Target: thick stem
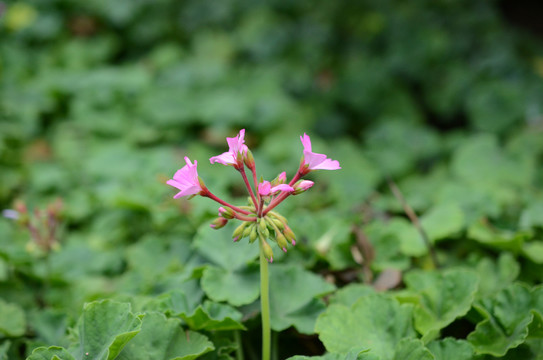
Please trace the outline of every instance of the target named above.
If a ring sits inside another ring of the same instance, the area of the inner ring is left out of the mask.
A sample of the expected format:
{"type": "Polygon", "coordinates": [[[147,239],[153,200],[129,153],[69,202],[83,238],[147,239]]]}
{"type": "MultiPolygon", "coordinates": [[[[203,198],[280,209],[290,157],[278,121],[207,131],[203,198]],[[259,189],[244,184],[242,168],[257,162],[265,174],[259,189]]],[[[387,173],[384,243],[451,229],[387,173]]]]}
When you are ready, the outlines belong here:
{"type": "Polygon", "coordinates": [[[236,359],[239,360],[244,360],[243,350],[240,333],[239,330],[235,330],[237,331],[234,331],[234,338],[236,342],[237,346],[236,355],[236,359]]]}
{"type": "Polygon", "coordinates": [[[207,189],[205,189],[205,192],[201,195],[207,197],[215,201],[236,211],[246,215],[250,215],[251,213],[250,211],[244,210],[225,201],[217,197],[213,194],[207,189]]]}
{"type": "Polygon", "coordinates": [[[262,330],[262,360],[270,360],[271,331],[270,326],[269,292],[268,262],[264,254],[263,248],[259,241],[260,251],[260,296],[261,308],[262,330]]]}

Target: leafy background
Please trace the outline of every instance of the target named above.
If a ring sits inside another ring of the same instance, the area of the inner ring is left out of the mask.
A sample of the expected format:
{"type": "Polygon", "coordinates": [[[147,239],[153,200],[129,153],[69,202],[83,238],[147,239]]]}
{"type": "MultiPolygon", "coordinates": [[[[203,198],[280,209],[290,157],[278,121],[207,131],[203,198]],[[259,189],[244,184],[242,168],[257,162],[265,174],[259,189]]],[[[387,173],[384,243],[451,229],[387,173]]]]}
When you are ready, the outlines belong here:
{"type": "Polygon", "coordinates": [[[269,180],[285,169],[292,176],[302,155],[298,135],[311,134],[314,149],[340,161],[342,171],[313,173],[314,189],[280,206],[301,241],[284,256],[278,249],[271,271],[272,325],[277,359],[422,359],[542,359],[543,273],[543,47],[540,39],[506,21],[508,2],[486,1],[288,1],[206,0],[113,2],[109,1],[29,0],[3,3],[0,12],[0,208],[12,208],[16,198],[25,201],[30,209],[43,207],[60,197],[64,203],[59,248],[45,254],[34,247],[28,233],[9,219],[0,219],[0,359],[233,359],[240,345],[248,359],[259,358],[258,274],[256,246],[230,243],[231,227],[215,232],[208,227],[217,207],[204,199],[176,200],[165,182],[182,164],[184,154],[199,161],[199,173],[215,194],[244,202],[240,181],[233,170],[207,163],[207,158],[225,151],[225,139],[244,127],[260,173],[269,180]],[[418,216],[438,256],[439,270],[432,261],[428,249],[387,184],[394,181],[418,216]]]}

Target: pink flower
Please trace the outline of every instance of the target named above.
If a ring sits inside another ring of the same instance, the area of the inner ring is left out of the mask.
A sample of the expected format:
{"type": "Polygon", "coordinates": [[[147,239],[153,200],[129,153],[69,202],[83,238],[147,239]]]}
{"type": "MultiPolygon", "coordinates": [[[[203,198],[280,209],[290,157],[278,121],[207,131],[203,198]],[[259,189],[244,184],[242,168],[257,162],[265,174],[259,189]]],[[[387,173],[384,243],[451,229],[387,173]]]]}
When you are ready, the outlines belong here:
{"type": "Polygon", "coordinates": [[[306,172],[313,170],[334,170],[341,169],[338,161],[327,158],[325,154],[321,154],[312,152],[310,137],[305,133],[300,138],[304,148],[303,152],[304,156],[304,165],[307,169],[306,172]]]}
{"type": "Polygon", "coordinates": [[[258,185],[258,193],[262,196],[268,196],[278,191],[290,191],[288,192],[294,191],[294,188],[286,184],[280,184],[276,186],[272,187],[271,186],[270,182],[266,181],[264,181],[258,185]]]}
{"type": "Polygon", "coordinates": [[[236,137],[231,138],[227,138],[227,142],[229,146],[229,151],[217,156],[211,157],[210,160],[211,164],[218,162],[224,165],[231,165],[237,167],[243,164],[243,158],[239,158],[242,157],[248,152],[248,147],[244,143],[244,137],[245,131],[243,128],[236,137]]]}
{"type": "Polygon", "coordinates": [[[174,174],[173,179],[168,180],[166,184],[173,186],[181,191],[174,196],[175,199],[184,196],[200,194],[203,191],[202,186],[200,183],[197,171],[197,163],[196,159],[192,165],[188,157],[185,157],[186,165],[180,169],[174,174]]]}

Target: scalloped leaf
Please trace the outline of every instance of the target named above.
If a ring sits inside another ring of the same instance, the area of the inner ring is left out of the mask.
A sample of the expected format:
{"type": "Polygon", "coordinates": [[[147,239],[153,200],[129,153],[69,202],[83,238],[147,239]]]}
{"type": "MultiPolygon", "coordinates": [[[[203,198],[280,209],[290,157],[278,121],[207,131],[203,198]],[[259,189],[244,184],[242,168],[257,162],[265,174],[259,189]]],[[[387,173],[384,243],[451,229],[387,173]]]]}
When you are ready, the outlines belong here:
{"type": "Polygon", "coordinates": [[[119,355],[115,360],[190,360],[195,359],[208,352],[214,350],[214,346],[206,336],[196,332],[183,330],[180,319],[167,319],[162,313],[150,312],[144,316],[141,331],[131,342],[127,344],[119,355]]]}
{"type": "Polygon", "coordinates": [[[226,330],[246,330],[245,326],[241,322],[242,314],[231,306],[210,301],[205,301],[204,303],[191,310],[184,311],[178,314],[192,330],[205,330],[209,331],[226,330]]]}
{"type": "Polygon", "coordinates": [[[452,269],[442,272],[435,272],[413,271],[405,275],[404,280],[408,288],[413,295],[418,297],[418,304],[414,308],[414,321],[415,327],[423,336],[430,335],[442,329],[451,323],[457,318],[466,314],[469,310],[474,300],[478,284],[478,278],[476,274],[470,271],[457,269],[452,269]]]}
{"type": "Polygon", "coordinates": [[[85,304],[83,313],[79,321],[78,327],[80,344],[78,353],[80,359],[91,360],[111,360],[116,358],[126,344],[141,331],[141,319],[132,313],[130,304],[126,303],[120,303],[109,300],[103,300],[85,304]]]}
{"type": "Polygon", "coordinates": [[[42,347],[36,348],[32,353],[26,360],[76,360],[65,348],[55,346],[47,347],[42,347]]]}
{"type": "Polygon", "coordinates": [[[313,333],[315,322],[318,316],[324,311],[325,307],[323,303],[316,298],[331,292],[336,288],[331,284],[326,282],[322,277],[305,270],[299,266],[277,264],[270,267],[270,298],[271,326],[274,331],[281,331],[291,326],[295,326],[300,332],[308,334],[313,333]]]}
{"type": "Polygon", "coordinates": [[[209,266],[204,269],[201,281],[201,286],[204,291],[212,300],[220,302],[225,301],[235,306],[245,305],[253,302],[258,299],[259,293],[259,272],[258,267],[254,266],[232,271],[213,266],[209,266]]]}
{"type": "Polygon", "coordinates": [[[481,303],[474,306],[477,311],[483,316],[484,320],[478,323],[474,331],[468,335],[468,340],[474,347],[477,354],[489,354],[495,356],[504,356],[508,350],[516,347],[526,341],[531,329],[534,336],[540,337],[543,335],[539,329],[543,324],[541,320],[543,312],[543,287],[532,289],[518,283],[514,283],[490,299],[484,299],[481,303]]]}
{"type": "Polygon", "coordinates": [[[411,323],[412,313],[412,305],[408,304],[401,305],[396,300],[381,294],[371,294],[361,298],[350,307],[338,304],[330,305],[326,311],[318,317],[315,329],[328,351],[345,354],[354,349],[370,349],[371,353],[380,357],[384,360],[390,360],[394,358],[394,349],[402,338],[415,338],[415,332],[411,323]]]}
{"type": "Polygon", "coordinates": [[[21,336],[25,333],[26,325],[25,314],[22,308],[16,304],[10,303],[0,299],[0,334],[9,337],[17,337],[21,336]]]}
{"type": "Polygon", "coordinates": [[[474,352],[473,348],[469,342],[462,340],[451,338],[446,338],[441,340],[433,341],[427,345],[428,348],[434,356],[436,360],[473,360],[474,356],[474,352]]]}

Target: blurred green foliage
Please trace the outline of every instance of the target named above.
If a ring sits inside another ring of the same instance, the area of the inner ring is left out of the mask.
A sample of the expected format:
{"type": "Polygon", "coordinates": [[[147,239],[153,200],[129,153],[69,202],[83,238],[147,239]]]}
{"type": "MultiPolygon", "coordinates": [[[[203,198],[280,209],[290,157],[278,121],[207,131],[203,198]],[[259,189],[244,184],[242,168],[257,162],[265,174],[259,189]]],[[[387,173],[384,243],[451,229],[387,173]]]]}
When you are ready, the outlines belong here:
{"type": "MultiPolygon", "coordinates": [[[[301,241],[285,255],[278,251],[272,270],[272,326],[279,334],[279,359],[294,355],[318,355],[321,344],[311,335],[320,313],[317,329],[331,358],[389,359],[415,350],[423,358],[446,359],[453,354],[538,359],[542,335],[535,330],[543,314],[536,284],[543,280],[543,43],[505,23],[496,1],[365,0],[361,1],[138,0],[124,1],[27,0],[6,2],[0,16],[0,209],[12,208],[16,199],[24,200],[30,209],[43,207],[60,197],[64,204],[60,249],[44,254],[29,245],[29,234],[7,219],[0,219],[0,359],[25,359],[37,346],[64,346],[72,355],[59,348],[42,348],[29,359],[72,356],[84,338],[77,338],[77,319],[119,307],[129,319],[144,317],[130,346],[105,339],[96,348],[119,351],[122,358],[132,358],[161,328],[162,340],[184,338],[178,324],[190,329],[201,347],[164,350],[163,359],[180,358],[231,359],[237,347],[233,329],[258,329],[256,248],[230,242],[228,229],[212,233],[207,224],[216,212],[216,205],[204,199],[172,201],[175,191],[164,184],[182,164],[184,154],[199,161],[199,174],[219,196],[241,198],[243,192],[234,170],[207,163],[207,159],[226,150],[224,139],[244,127],[260,173],[269,180],[285,169],[290,177],[298,165],[302,147],[297,138],[305,132],[312,136],[314,150],[341,161],[342,171],[313,173],[314,189],[280,206],[301,241]],[[401,317],[402,329],[381,328],[369,334],[390,334],[372,350],[356,339],[359,325],[349,324],[338,330],[333,327],[353,314],[376,324],[383,323],[387,309],[401,317]],[[432,269],[428,249],[387,186],[387,179],[394,180],[420,219],[443,267],[462,267],[446,273],[432,269]],[[352,287],[379,277],[386,269],[405,273],[407,289],[382,295],[352,287]],[[440,314],[434,307],[443,300],[431,284],[465,271],[450,283],[466,291],[440,314]],[[330,308],[322,297],[335,289],[315,273],[344,288],[330,299],[330,308]],[[526,300],[500,306],[516,288],[526,300]],[[333,343],[342,333],[353,335],[353,345],[333,343]],[[509,340],[485,343],[492,332],[509,340]],[[119,302],[96,302],[83,308],[83,303],[110,297],[119,302]],[[505,328],[493,328],[492,318],[504,322],[505,328]],[[516,314],[506,319],[502,307],[516,314]],[[460,332],[459,341],[445,337],[460,332]],[[289,289],[305,289],[294,296],[289,289]],[[379,304],[374,312],[365,305],[379,304]]],[[[254,337],[241,332],[247,354],[258,352],[254,337]]],[[[125,336],[112,330],[111,340],[125,336]]]]}

